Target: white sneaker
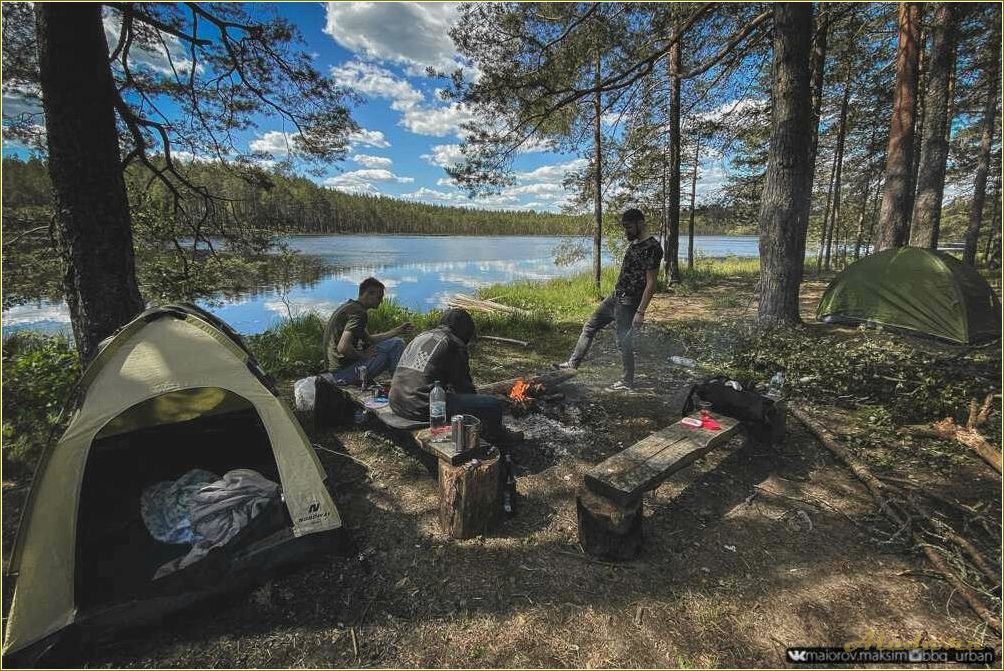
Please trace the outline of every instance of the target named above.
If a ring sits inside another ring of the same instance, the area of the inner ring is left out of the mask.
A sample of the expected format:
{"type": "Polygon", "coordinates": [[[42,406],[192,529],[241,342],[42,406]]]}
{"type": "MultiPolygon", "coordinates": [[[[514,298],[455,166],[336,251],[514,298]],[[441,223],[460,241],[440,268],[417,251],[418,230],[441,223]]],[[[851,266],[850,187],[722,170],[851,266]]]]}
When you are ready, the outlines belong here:
{"type": "Polygon", "coordinates": [[[611,385],[606,388],[606,391],[613,392],[623,392],[632,393],[634,390],[634,388],[622,381],[617,381],[611,385]]]}

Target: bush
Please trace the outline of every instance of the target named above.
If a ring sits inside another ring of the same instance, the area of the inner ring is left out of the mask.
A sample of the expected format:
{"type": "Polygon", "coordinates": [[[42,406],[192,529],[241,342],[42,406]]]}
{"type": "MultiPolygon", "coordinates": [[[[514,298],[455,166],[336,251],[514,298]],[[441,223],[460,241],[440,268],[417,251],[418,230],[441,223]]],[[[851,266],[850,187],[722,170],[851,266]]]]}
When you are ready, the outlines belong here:
{"type": "Polygon", "coordinates": [[[19,332],[3,339],[3,416],[2,429],[5,466],[11,467],[15,475],[26,475],[31,469],[54,432],[66,418],[60,418],[61,411],[80,375],[80,369],[77,353],[65,336],[52,336],[29,332],[19,332]]]}

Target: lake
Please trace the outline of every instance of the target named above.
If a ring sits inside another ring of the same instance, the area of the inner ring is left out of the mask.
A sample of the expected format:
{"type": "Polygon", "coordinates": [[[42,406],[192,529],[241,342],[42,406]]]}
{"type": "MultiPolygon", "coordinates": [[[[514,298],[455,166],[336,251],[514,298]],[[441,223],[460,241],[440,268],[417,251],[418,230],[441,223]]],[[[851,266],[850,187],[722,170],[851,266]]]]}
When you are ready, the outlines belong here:
{"type": "MultiPolygon", "coordinates": [[[[345,235],[311,235],[288,238],[289,246],[296,251],[321,258],[331,271],[314,284],[294,286],[284,297],[274,286],[263,286],[257,291],[236,298],[204,303],[205,307],[241,333],[249,334],[262,332],[287,316],[287,303],[295,314],[313,309],[325,316],[347,298],[356,296],[359,282],[372,274],[387,286],[386,295],[405,307],[425,311],[443,306],[447,297],[456,293],[471,294],[483,286],[522,280],[540,281],[586,271],[591,267],[590,257],[563,267],[554,263],[555,249],[568,238],[545,236],[463,236],[345,235]]],[[[48,332],[69,331],[69,313],[65,304],[44,301],[15,307],[3,313],[3,335],[25,328],[48,332]]],[[[711,257],[735,256],[756,257],[759,253],[757,236],[695,236],[695,250],[700,256],[711,257]]],[[[686,258],[688,237],[680,236],[681,260],[686,258]]],[[[607,253],[604,264],[613,262],[607,253]]],[[[592,245],[590,240],[582,240],[584,246],[592,245]]]]}

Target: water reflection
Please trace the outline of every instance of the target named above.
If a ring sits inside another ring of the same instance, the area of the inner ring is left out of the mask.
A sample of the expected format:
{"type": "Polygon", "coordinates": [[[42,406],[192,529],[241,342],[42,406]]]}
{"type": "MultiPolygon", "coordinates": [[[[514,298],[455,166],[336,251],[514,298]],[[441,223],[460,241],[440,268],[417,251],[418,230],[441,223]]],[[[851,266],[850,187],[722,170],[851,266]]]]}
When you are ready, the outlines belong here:
{"type": "MultiPolygon", "coordinates": [[[[387,285],[387,295],[406,307],[422,311],[442,306],[448,297],[457,293],[472,293],[485,286],[522,280],[540,281],[585,271],[592,266],[588,257],[567,267],[554,264],[554,249],[565,239],[560,237],[481,236],[475,237],[407,236],[358,236],[293,236],[288,245],[296,251],[318,257],[329,270],[319,277],[261,278],[256,286],[239,295],[220,296],[200,303],[242,333],[259,333],[285,317],[291,310],[294,314],[311,311],[326,315],[347,298],[355,296],[360,281],[374,275],[387,285]]],[[[69,319],[65,304],[43,302],[15,307],[3,313],[3,333],[26,328],[47,331],[68,330],[69,319]]],[[[695,248],[704,256],[757,256],[757,238],[751,237],[695,236],[695,248]]],[[[686,236],[681,239],[681,258],[686,258],[686,236]]]]}

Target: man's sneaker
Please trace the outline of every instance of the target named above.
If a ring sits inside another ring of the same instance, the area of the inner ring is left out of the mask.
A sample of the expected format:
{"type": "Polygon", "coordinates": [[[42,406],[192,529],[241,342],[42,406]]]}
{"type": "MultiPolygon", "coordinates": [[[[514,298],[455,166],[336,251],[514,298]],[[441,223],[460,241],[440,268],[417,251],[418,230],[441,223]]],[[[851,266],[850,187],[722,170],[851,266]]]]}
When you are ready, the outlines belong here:
{"type": "Polygon", "coordinates": [[[558,363],[553,363],[552,366],[555,369],[562,370],[573,369],[577,369],[577,366],[568,361],[558,363]]]}
{"type": "Polygon", "coordinates": [[[627,392],[629,393],[634,391],[634,388],[622,381],[618,381],[613,384],[607,387],[605,391],[614,392],[627,392]]]}

